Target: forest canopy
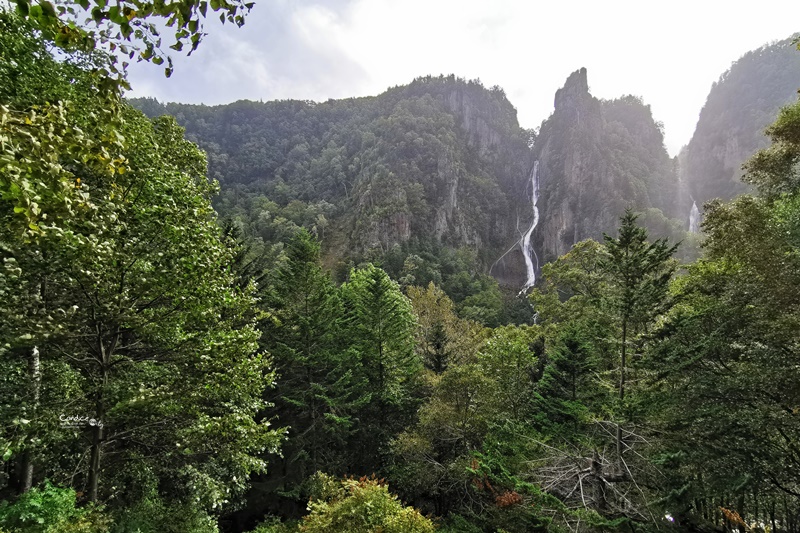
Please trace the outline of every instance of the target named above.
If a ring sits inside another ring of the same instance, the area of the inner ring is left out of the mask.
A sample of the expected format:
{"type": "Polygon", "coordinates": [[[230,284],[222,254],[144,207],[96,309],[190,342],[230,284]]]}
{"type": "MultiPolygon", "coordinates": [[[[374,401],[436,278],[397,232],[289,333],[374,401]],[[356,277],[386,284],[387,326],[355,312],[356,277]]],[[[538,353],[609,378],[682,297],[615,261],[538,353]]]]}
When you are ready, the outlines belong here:
{"type": "Polygon", "coordinates": [[[208,9],[238,25],[251,4],[211,2],[52,5],[21,1],[17,13],[0,12],[0,533],[401,532],[800,531],[800,377],[796,363],[800,337],[800,102],[784,106],[766,132],[771,142],[742,168],[750,193],[706,204],[701,234],[689,234],[671,216],[677,211],[678,177],[663,149],[663,133],[640,98],[601,101],[589,95],[584,71],[576,72],[557,96],[557,111],[537,133],[521,129],[504,91],[452,76],[424,77],[375,97],[319,104],[305,102],[239,103],[215,109],[138,100],[135,107],[121,97],[125,76],[109,54],[128,46],[156,64],[164,61],[151,26],[160,17],[176,31],[174,49],[198,46],[208,9]],[[556,205],[588,207],[583,216],[538,239],[567,249],[536,270],[536,284],[527,293],[490,272],[532,198],[523,194],[539,159],[549,159],[543,190],[556,205]],[[586,200],[571,195],[593,175],[620,185],[609,196],[586,200]],[[601,172],[564,170],[583,152],[601,172]],[[577,238],[582,223],[603,239],[577,238]],[[614,219],[613,230],[589,222],[614,219]],[[80,24],[87,12],[100,26],[80,24]]]}

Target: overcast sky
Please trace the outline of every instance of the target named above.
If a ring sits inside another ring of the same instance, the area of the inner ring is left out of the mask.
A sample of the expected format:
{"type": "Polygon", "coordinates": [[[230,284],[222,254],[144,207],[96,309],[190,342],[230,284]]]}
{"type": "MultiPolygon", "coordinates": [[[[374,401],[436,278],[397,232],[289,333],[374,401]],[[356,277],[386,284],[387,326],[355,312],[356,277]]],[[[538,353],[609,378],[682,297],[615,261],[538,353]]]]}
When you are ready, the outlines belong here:
{"type": "Polygon", "coordinates": [[[666,127],[666,145],[672,156],[689,141],[701,108],[713,82],[741,55],[770,41],[784,39],[800,29],[800,0],[723,1],[681,0],[650,2],[643,0],[622,1],[508,0],[258,0],[242,29],[213,20],[206,24],[207,37],[192,57],[176,57],[175,75],[166,80],[161,68],[141,63],[131,68],[132,96],[153,96],[162,101],[217,104],[243,99],[295,99],[322,100],[379,94],[391,86],[406,84],[417,76],[453,73],[468,79],[478,78],[488,87],[501,85],[517,111],[522,127],[536,127],[553,112],[553,95],[572,71],[586,66],[592,95],[609,99],[625,94],[640,95],[666,127]]]}

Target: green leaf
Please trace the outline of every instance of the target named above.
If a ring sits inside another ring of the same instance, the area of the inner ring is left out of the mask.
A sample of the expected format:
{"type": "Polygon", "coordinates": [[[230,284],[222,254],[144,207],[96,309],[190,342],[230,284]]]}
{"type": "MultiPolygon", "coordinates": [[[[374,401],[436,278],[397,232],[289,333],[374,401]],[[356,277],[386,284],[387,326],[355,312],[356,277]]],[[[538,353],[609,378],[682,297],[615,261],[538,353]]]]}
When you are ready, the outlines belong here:
{"type": "Polygon", "coordinates": [[[55,8],[52,3],[48,1],[44,1],[40,3],[42,9],[42,13],[45,17],[52,18],[57,18],[57,14],[55,8]]]}
{"type": "Polygon", "coordinates": [[[29,3],[27,1],[23,0],[17,0],[17,10],[23,17],[27,17],[29,15],[30,7],[29,3]]]}
{"type": "Polygon", "coordinates": [[[93,19],[95,23],[100,23],[105,17],[106,16],[102,9],[98,6],[96,6],[92,9],[91,13],[92,19],[93,19]]]}
{"type": "Polygon", "coordinates": [[[114,23],[122,25],[128,22],[126,17],[122,13],[118,6],[111,6],[108,13],[109,15],[109,19],[114,23]]]}

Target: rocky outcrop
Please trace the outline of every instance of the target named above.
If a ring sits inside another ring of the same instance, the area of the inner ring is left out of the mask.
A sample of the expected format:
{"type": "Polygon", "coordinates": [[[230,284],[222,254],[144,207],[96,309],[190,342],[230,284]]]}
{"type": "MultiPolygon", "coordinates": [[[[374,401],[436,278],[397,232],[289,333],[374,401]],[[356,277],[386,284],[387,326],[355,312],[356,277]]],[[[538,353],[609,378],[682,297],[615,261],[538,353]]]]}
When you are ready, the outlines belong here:
{"type": "Polygon", "coordinates": [[[453,77],[426,77],[415,80],[410,86],[396,88],[377,98],[379,113],[369,127],[375,129],[375,137],[366,137],[373,143],[355,154],[362,166],[351,193],[356,209],[347,216],[352,218],[349,234],[351,248],[364,255],[375,249],[384,251],[410,243],[424,242],[444,246],[499,250],[512,213],[509,207],[516,182],[522,180],[530,162],[530,149],[525,141],[527,135],[517,124],[516,111],[499,88],[485,89],[479,82],[458,80],[453,77]]]}
{"type": "Polygon", "coordinates": [[[567,79],[564,86],[556,91],[554,102],[554,108],[562,110],[562,113],[571,114],[579,116],[582,105],[590,98],[588,84],[587,68],[581,68],[570,75],[567,79]]]}
{"type": "Polygon", "coordinates": [[[437,172],[439,180],[442,184],[444,190],[441,196],[442,202],[436,209],[434,228],[434,234],[437,240],[441,241],[442,238],[449,229],[454,228],[456,224],[455,215],[458,205],[458,195],[459,175],[451,157],[446,154],[442,154],[439,158],[437,166],[437,172]]]}
{"type": "Polygon", "coordinates": [[[639,210],[654,207],[671,216],[675,210],[678,182],[674,167],[663,145],[663,134],[653,119],[649,108],[637,98],[629,96],[609,101],[598,100],[589,93],[586,69],[582,68],[569,76],[564,86],[556,92],[554,112],[543,124],[533,149],[533,157],[539,160],[541,193],[539,203],[541,219],[534,236],[540,260],[546,262],[566,253],[578,241],[588,238],[601,240],[604,232],[612,233],[617,226],[618,218],[627,206],[639,210]]]}
{"type": "Polygon", "coordinates": [[[769,144],[763,131],[775,119],[780,108],[796,100],[800,81],[800,56],[791,38],[749,52],[733,64],[712,87],[699,117],[693,137],[685,149],[681,171],[686,187],[699,206],[712,198],[728,199],[749,189],[741,180],[742,165],[753,153],[769,144]]]}

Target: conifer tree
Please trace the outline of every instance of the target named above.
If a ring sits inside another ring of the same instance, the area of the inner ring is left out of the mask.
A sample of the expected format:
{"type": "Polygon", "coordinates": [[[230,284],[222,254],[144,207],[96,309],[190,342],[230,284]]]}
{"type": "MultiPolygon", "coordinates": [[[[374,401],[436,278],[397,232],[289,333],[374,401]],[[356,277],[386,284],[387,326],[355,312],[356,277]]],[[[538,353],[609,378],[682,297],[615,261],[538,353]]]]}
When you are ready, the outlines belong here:
{"type": "MultiPolygon", "coordinates": [[[[609,287],[605,302],[607,308],[616,320],[619,330],[619,358],[617,391],[620,409],[625,410],[626,384],[628,369],[629,350],[637,335],[647,330],[656,316],[667,311],[669,306],[667,290],[677,265],[670,260],[678,245],[669,245],[665,238],[649,243],[646,229],[636,225],[637,216],[629,208],[620,219],[621,223],[618,239],[604,234],[605,247],[609,255],[601,264],[601,268],[608,277],[609,287]]],[[[625,478],[627,473],[623,457],[624,449],[623,434],[619,419],[616,424],[616,449],[618,473],[625,478]]]]}
{"type": "Polygon", "coordinates": [[[346,334],[359,355],[365,384],[365,391],[371,402],[361,413],[360,438],[363,449],[362,465],[368,469],[380,467],[379,453],[393,435],[397,433],[408,422],[414,406],[412,391],[417,376],[422,367],[421,362],[414,348],[414,335],[415,321],[410,301],[402,293],[398,285],[381,268],[369,264],[362,268],[351,271],[350,280],[340,288],[345,307],[346,325],[346,334]]]}
{"type": "Polygon", "coordinates": [[[275,359],[279,378],[273,395],[281,423],[290,426],[288,442],[283,454],[291,472],[283,483],[298,483],[318,470],[342,471],[344,467],[343,448],[352,426],[351,412],[360,401],[361,388],[358,384],[360,361],[346,344],[339,343],[337,331],[341,326],[341,305],[330,277],[320,266],[320,243],[303,228],[288,242],[284,259],[272,276],[272,284],[266,302],[275,319],[265,322],[264,345],[275,359]]]}

